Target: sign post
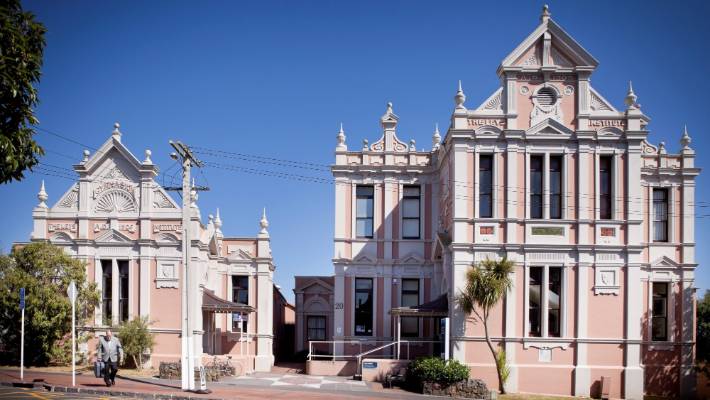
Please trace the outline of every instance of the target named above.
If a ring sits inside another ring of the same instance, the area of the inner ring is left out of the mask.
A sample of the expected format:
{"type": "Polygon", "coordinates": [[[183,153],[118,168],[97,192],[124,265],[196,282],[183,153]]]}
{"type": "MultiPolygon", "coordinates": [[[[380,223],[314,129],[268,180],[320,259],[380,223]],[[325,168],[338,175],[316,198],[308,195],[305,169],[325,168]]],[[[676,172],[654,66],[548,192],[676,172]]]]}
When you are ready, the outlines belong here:
{"type": "Polygon", "coordinates": [[[76,285],[74,281],[71,281],[67,289],[67,293],[71,303],[72,309],[72,386],[76,386],[76,379],[75,381],[76,371],[75,372],[76,365],[75,352],[76,348],[75,339],[75,305],[76,301],[77,293],[76,285]]]}
{"type": "Polygon", "coordinates": [[[25,304],[25,287],[20,288],[20,298],[21,320],[21,346],[20,353],[21,351],[20,360],[20,375],[21,381],[24,381],[24,326],[25,304]]]}

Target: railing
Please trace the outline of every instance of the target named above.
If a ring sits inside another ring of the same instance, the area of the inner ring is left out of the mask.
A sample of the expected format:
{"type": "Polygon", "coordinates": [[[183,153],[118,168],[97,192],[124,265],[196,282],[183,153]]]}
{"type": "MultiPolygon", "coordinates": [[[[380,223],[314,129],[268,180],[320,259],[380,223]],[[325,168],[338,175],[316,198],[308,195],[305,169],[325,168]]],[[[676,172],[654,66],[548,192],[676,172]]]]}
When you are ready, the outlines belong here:
{"type": "MultiPolygon", "coordinates": [[[[401,340],[399,341],[394,341],[382,346],[364,352],[357,355],[357,374],[361,376],[362,374],[362,359],[366,356],[389,347],[392,347],[392,354],[387,357],[379,357],[379,358],[388,359],[390,358],[398,360],[402,359],[401,356],[401,345],[406,345],[406,353],[407,357],[403,360],[410,360],[410,344],[426,344],[433,343],[431,344],[442,343],[439,341],[415,341],[401,340]]],[[[376,354],[369,357],[370,358],[378,358],[376,354]]]]}
{"type": "Polygon", "coordinates": [[[309,351],[307,356],[307,360],[323,359],[340,360],[355,360],[358,354],[363,353],[363,346],[367,352],[367,347],[372,346],[376,346],[383,343],[391,343],[391,341],[363,340],[334,340],[332,341],[309,341],[309,351]],[[344,346],[356,346],[355,351],[347,351],[352,354],[335,354],[335,345],[341,344],[344,346]],[[318,345],[327,345],[330,354],[317,354],[318,345]]]}

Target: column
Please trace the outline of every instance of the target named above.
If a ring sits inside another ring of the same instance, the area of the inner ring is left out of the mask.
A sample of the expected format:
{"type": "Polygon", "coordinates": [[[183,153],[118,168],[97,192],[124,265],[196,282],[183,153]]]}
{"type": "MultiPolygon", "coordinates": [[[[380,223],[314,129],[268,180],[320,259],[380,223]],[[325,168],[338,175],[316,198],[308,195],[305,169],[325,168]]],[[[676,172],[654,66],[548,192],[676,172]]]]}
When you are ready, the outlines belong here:
{"type": "MultiPolygon", "coordinates": [[[[346,304],[345,299],[345,282],[342,267],[336,266],[334,282],[334,303],[333,326],[334,330],[333,335],[333,340],[337,341],[342,340],[345,334],[344,327],[344,305],[346,304]]],[[[343,343],[334,343],[334,355],[343,355],[343,343]]]]}
{"type": "Polygon", "coordinates": [[[577,329],[576,336],[578,340],[576,346],[576,355],[574,375],[574,396],[590,397],[591,375],[591,371],[587,364],[588,344],[582,340],[587,338],[588,320],[587,309],[588,311],[589,265],[585,262],[579,262],[577,270],[577,282],[576,293],[577,297],[576,328],[577,329]]]}
{"type": "MultiPolygon", "coordinates": [[[[295,337],[296,341],[295,350],[297,352],[304,350],[304,319],[305,317],[303,313],[304,301],[304,297],[303,293],[297,293],[295,301],[296,309],[295,332],[295,337]]],[[[305,347],[305,350],[308,350],[308,347],[305,347]]],[[[326,339],[327,341],[327,334],[326,339]]]]}
{"type": "Polygon", "coordinates": [[[274,362],[272,349],[273,337],[273,283],[270,274],[269,264],[261,263],[257,267],[257,319],[257,353],[255,359],[255,370],[260,371],[269,372],[274,362]]]}
{"type": "Polygon", "coordinates": [[[150,290],[151,260],[146,253],[148,249],[141,248],[140,264],[139,271],[139,300],[140,298],[139,311],[141,316],[145,317],[150,315],[150,290]]]}
{"type": "Polygon", "coordinates": [[[550,219],[550,186],[549,159],[550,155],[547,151],[544,155],[543,172],[543,217],[546,221],[550,219]]]}

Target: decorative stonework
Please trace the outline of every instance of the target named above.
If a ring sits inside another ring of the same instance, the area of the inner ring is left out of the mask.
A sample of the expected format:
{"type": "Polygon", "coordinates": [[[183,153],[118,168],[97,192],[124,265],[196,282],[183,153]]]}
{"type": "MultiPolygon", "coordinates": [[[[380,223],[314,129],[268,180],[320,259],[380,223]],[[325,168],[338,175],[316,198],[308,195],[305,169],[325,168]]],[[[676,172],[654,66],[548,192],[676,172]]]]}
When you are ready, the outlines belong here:
{"type": "Polygon", "coordinates": [[[108,179],[130,180],[121,169],[116,166],[111,169],[105,174],[104,173],[103,178],[108,179]]]}
{"type": "Polygon", "coordinates": [[[75,184],[69,192],[65,195],[63,199],[62,198],[56,207],[66,209],[71,209],[75,210],[78,209],[79,189],[78,184],[75,184]]]}
{"type": "Polygon", "coordinates": [[[563,122],[563,115],[558,91],[553,85],[546,85],[539,88],[532,97],[534,107],[530,115],[530,125],[533,126],[548,118],[555,120],[561,123],[563,122]]]}
{"type": "Polygon", "coordinates": [[[479,106],[478,111],[502,111],[502,93],[503,91],[501,87],[479,106]]]}
{"type": "Polygon", "coordinates": [[[619,267],[613,266],[595,266],[595,278],[594,291],[595,295],[618,295],[620,290],[619,277],[619,267]]]}
{"type": "Polygon", "coordinates": [[[108,213],[113,212],[132,212],[136,211],[136,205],[132,195],[124,190],[120,189],[112,189],[101,195],[96,202],[95,211],[108,213]]]}
{"type": "Polygon", "coordinates": [[[49,232],[60,231],[64,231],[77,232],[78,226],[77,224],[71,223],[52,223],[48,224],[48,230],[49,232]]]}
{"type": "Polygon", "coordinates": [[[158,264],[156,274],[156,288],[179,288],[178,279],[177,263],[166,263],[162,262],[158,264]]]}
{"type": "Polygon", "coordinates": [[[594,111],[613,111],[611,107],[604,102],[597,94],[592,91],[590,91],[590,108],[594,111]]]}
{"type": "Polygon", "coordinates": [[[155,190],[153,194],[154,196],[153,207],[156,208],[165,208],[170,209],[175,207],[173,204],[164,193],[160,190],[155,190]]]}

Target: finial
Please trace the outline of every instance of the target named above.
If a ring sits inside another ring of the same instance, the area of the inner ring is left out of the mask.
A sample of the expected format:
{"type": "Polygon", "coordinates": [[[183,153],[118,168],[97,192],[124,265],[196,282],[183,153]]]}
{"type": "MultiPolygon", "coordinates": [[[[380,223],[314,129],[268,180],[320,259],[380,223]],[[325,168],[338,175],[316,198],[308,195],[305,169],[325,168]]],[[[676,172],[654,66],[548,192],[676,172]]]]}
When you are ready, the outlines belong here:
{"type": "Polygon", "coordinates": [[[687,129],[687,125],[684,125],[684,131],[681,139],[680,142],[683,148],[683,150],[686,150],[690,148],[689,146],[691,142],[691,139],[688,133],[687,129]]]}
{"type": "Polygon", "coordinates": [[[196,203],[198,199],[198,195],[195,183],[195,179],[193,177],[192,179],[192,183],[190,193],[190,198],[191,204],[189,205],[193,208],[198,208],[197,203],[196,203]]]}
{"type": "Polygon", "coordinates": [[[416,151],[415,140],[416,139],[411,139],[410,142],[409,151],[416,151]]]}
{"type": "Polygon", "coordinates": [[[393,103],[391,102],[387,102],[387,106],[386,113],[389,114],[393,113],[393,103]]]}
{"type": "Polygon", "coordinates": [[[633,108],[637,108],[637,104],[636,103],[637,97],[634,92],[633,89],[632,83],[633,82],[629,81],[628,90],[625,100],[625,103],[629,109],[633,108]]]}
{"type": "Polygon", "coordinates": [[[344,131],[342,121],[340,124],[340,129],[336,137],[337,139],[337,143],[336,150],[346,151],[347,150],[347,146],[345,143],[346,137],[344,131]]]}
{"type": "Polygon", "coordinates": [[[38,192],[37,197],[38,198],[40,202],[38,206],[39,207],[43,208],[47,208],[46,200],[48,199],[48,195],[45,189],[45,183],[42,179],[40,191],[38,192]]]}
{"type": "Polygon", "coordinates": [[[367,151],[369,146],[369,143],[367,139],[363,139],[363,146],[362,150],[365,151],[367,151]]]}
{"type": "Polygon", "coordinates": [[[454,98],[456,106],[455,108],[458,110],[466,110],[464,103],[466,99],[466,97],[463,91],[462,86],[461,80],[459,80],[458,83],[458,89],[456,94],[454,98]]]}
{"type": "Polygon", "coordinates": [[[215,217],[214,218],[214,225],[217,230],[221,230],[220,229],[222,226],[222,221],[220,216],[220,212],[219,208],[217,208],[215,217]]]}
{"type": "Polygon", "coordinates": [[[260,222],[260,226],[261,228],[260,233],[263,234],[267,233],[267,229],[269,225],[269,223],[266,216],[265,209],[264,207],[263,212],[260,222]]]}
{"type": "Polygon", "coordinates": [[[114,136],[119,142],[122,134],[119,129],[120,128],[120,124],[117,122],[115,122],[114,125],[114,129],[112,132],[112,136],[114,136]]]}
{"type": "Polygon", "coordinates": [[[152,154],[151,150],[147,149],[145,151],[145,158],[143,162],[143,164],[152,164],[151,156],[152,154]]]}
{"type": "Polygon", "coordinates": [[[660,142],[658,148],[658,154],[666,154],[667,152],[665,146],[665,142],[660,142]]]}
{"type": "Polygon", "coordinates": [[[84,149],[86,150],[83,150],[83,158],[81,163],[84,164],[89,160],[90,151],[88,149],[84,149]]]}
{"type": "Polygon", "coordinates": [[[435,124],[435,129],[434,133],[432,137],[432,146],[433,144],[432,150],[437,150],[440,146],[441,140],[441,136],[439,130],[438,123],[435,124]]]}
{"type": "Polygon", "coordinates": [[[549,6],[546,4],[545,4],[542,9],[542,12],[540,18],[541,22],[545,22],[549,20],[551,16],[551,14],[549,10],[549,6]]]}

